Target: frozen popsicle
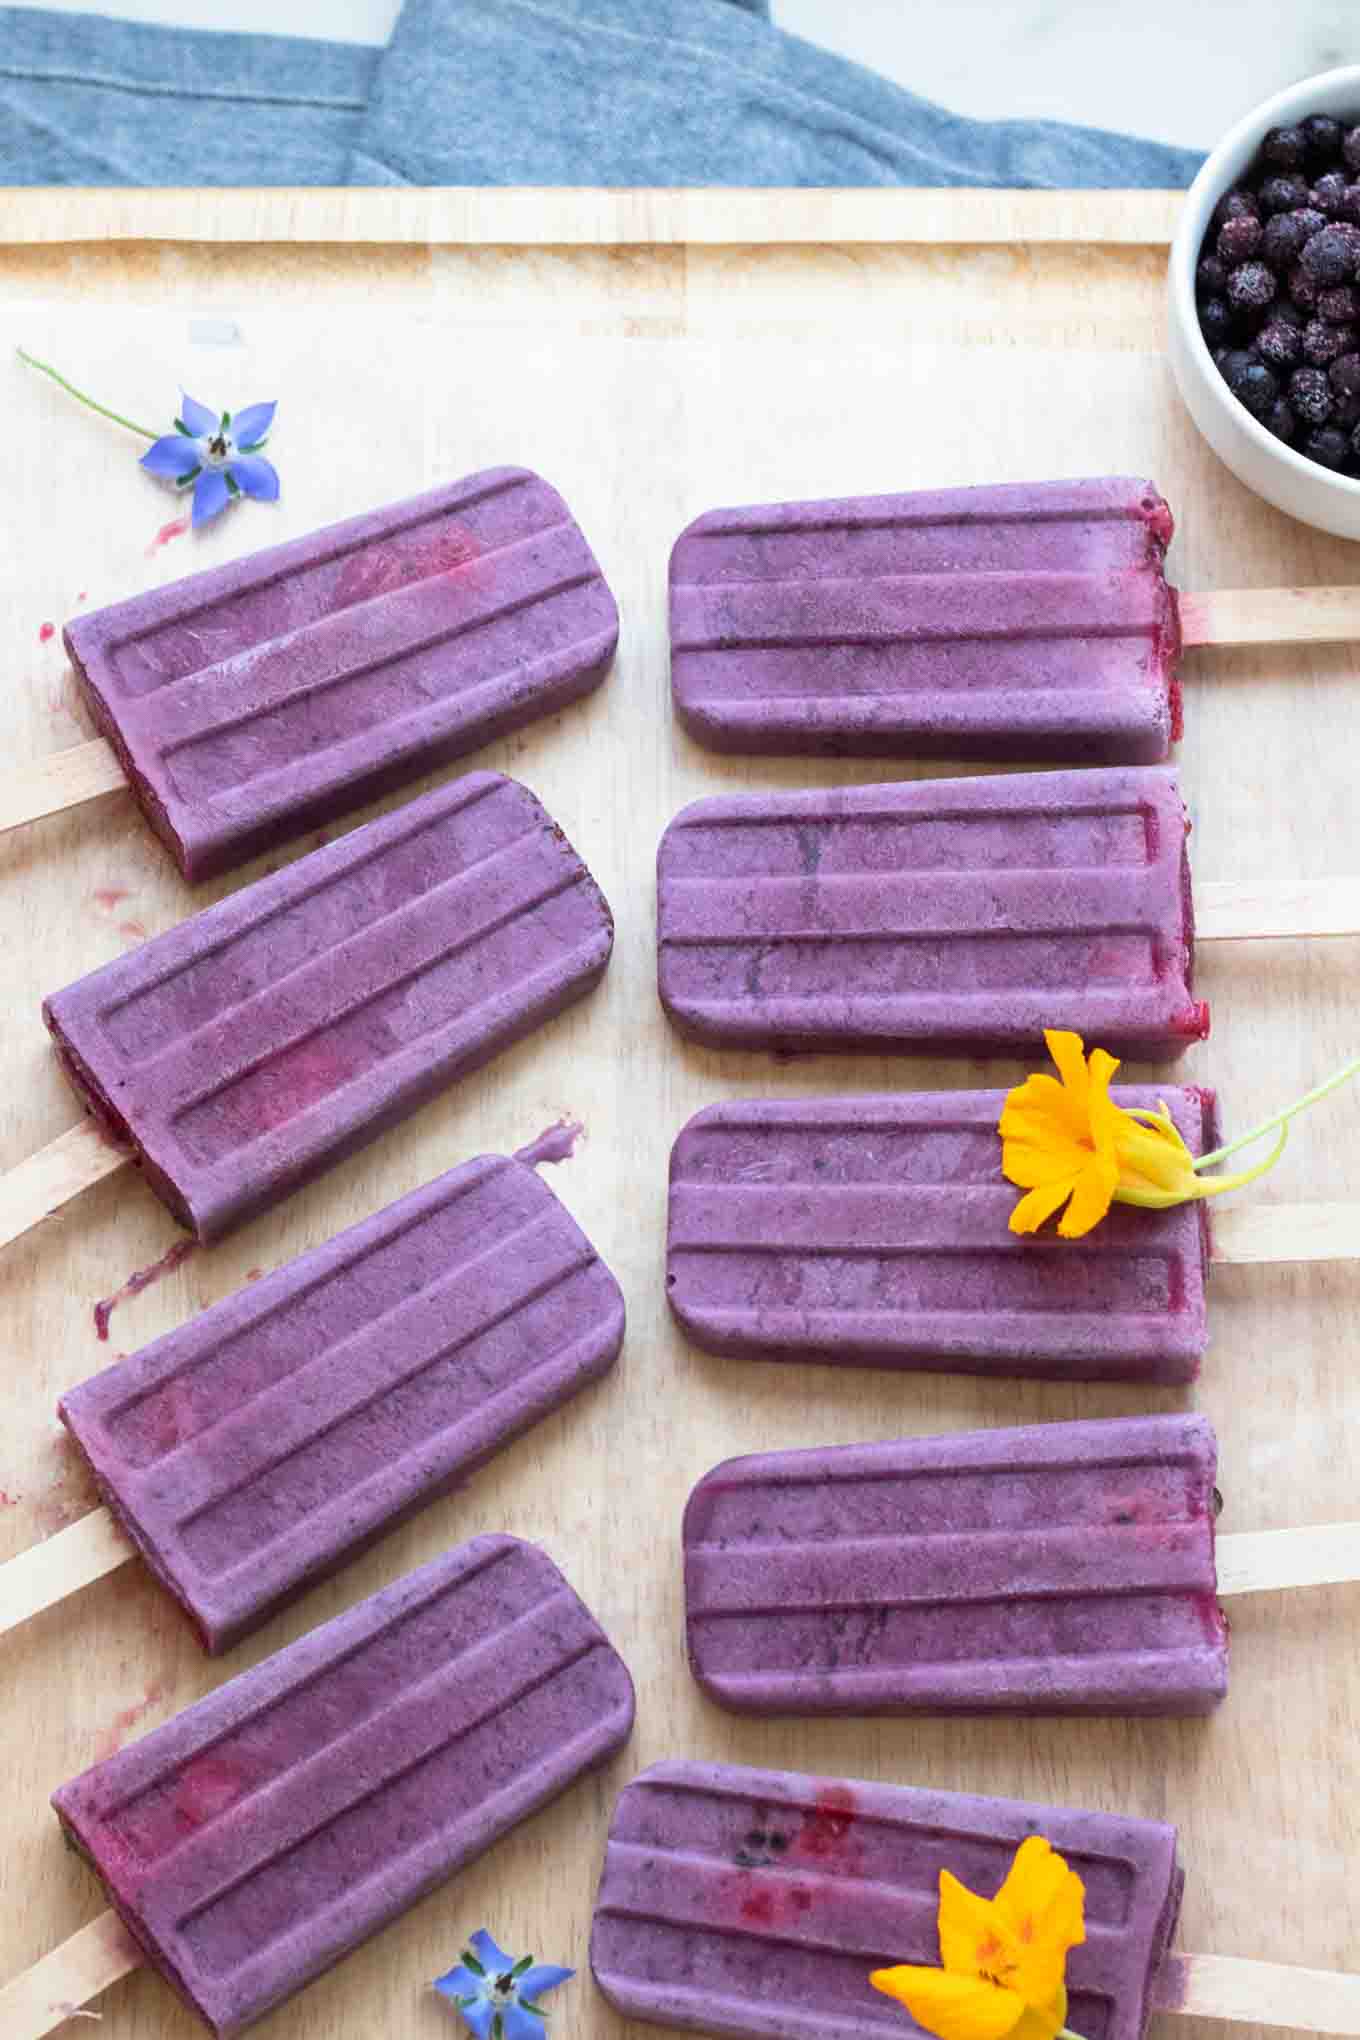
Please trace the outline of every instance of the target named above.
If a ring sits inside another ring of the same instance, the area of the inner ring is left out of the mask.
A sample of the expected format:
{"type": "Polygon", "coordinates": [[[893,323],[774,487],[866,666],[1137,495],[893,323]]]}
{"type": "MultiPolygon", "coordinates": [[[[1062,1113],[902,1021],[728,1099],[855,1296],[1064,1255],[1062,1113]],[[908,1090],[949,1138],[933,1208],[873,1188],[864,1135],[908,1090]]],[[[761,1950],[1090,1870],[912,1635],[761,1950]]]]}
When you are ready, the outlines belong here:
{"type": "Polygon", "coordinates": [[[1208,1031],[1208,1010],[1193,991],[1194,939],[1360,933],[1360,880],[1200,886],[1192,905],[1186,844],[1188,821],[1174,771],[1150,766],[708,798],[685,808],[664,832],[658,855],[659,990],[666,1011],[684,1035],[709,1045],[786,1051],[857,1050],[1014,1055],[1040,1048],[1044,1028],[1070,1028],[1120,1054],[1140,1059],[1172,1058],[1208,1031]]]}
{"type": "Polygon", "coordinates": [[[579,698],[602,681],[618,641],[618,608],[585,539],[557,491],[527,469],[497,467],[79,617],[67,626],[64,644],[102,737],[12,774],[0,784],[0,831],[127,784],[187,880],[210,877],[579,698]]]}
{"type": "Polygon", "coordinates": [[[680,534],[670,562],[671,666],[676,713],[698,742],[726,752],[966,758],[1016,762],[1147,764],[1162,760],[1182,730],[1180,651],[1184,646],[1347,641],[1360,635],[1360,591],[1353,588],[1300,588],[1179,596],[1165,581],[1164,556],[1174,528],[1171,511],[1151,481],[1119,476],[766,505],[708,512],[680,534]]]}
{"type": "MultiPolygon", "coordinates": [[[[1052,1228],[1021,1237],[1008,1229],[1018,1192],[1001,1178],[998,1127],[1004,1091],[731,1101],[702,1110],[680,1131],[670,1158],[667,1299],[685,1334],[703,1349],[736,1358],[837,1363],[1072,1380],[1134,1381],[1174,1385],[1194,1380],[1208,1346],[1206,1264],[1360,1259],[1360,1205],[1264,1205],[1214,1211],[1200,1201],[1158,1211],[1118,1204],[1082,1239],[1062,1240],[1052,1228]]],[[[1116,1103],[1153,1109],[1163,1099],[1190,1150],[1201,1155],[1219,1144],[1214,1092],[1194,1087],[1115,1086],[1116,1103]]]]}
{"type": "Polygon", "coordinates": [[[688,1654],[695,1680],[721,1706],[760,1715],[957,1713],[1205,1715],[1224,1699],[1228,1684],[1228,1629],[1217,1596],[1283,1585],[1319,1585],[1360,1578],[1360,1523],[1215,1537],[1217,1440],[1206,1417],[1180,1414],[1064,1423],[729,1459],[705,1476],[691,1494],[683,1520],[688,1654]]]}
{"type": "Polygon", "coordinates": [[[94,1473],[105,1507],[0,1568],[0,1632],[138,1554],[185,1609],[206,1649],[219,1653],[473,1470],[612,1366],[622,1343],[625,1307],[617,1283],[584,1234],[535,1171],[515,1158],[486,1154],[442,1176],[66,1393],[57,1407],[94,1473]]]}
{"type": "MultiPolygon", "coordinates": [[[[507,1536],[485,1536],[456,1548],[246,1672],[61,1788],[52,1801],[69,1840],[89,1859],[132,1940],[123,1967],[149,1962],[220,2040],[243,2032],[626,1743],[635,1704],[629,1674],[596,1621],[542,1550],[507,1536]]],[[[0,1991],[0,2028],[8,2040],[34,2040],[64,2022],[59,1955],[0,1991]]]]}
{"type": "Polygon", "coordinates": [[[1360,2033],[1360,1978],[1238,1958],[1170,1955],[1183,1889],[1175,1828],[1161,1822],[952,1793],[693,1762],[657,1763],[622,1791],[612,1822],[594,1921],[590,1963],[607,2001],[626,2018],[738,2040],[903,2040],[918,2031],[901,2007],[870,1987],[871,1971],[903,1963],[938,1964],[938,1878],[946,1868],[974,1892],[995,1894],[1024,1838],[1041,1833],[1084,1881],[1086,1938],[1067,1960],[1068,2026],[1087,2040],[1141,2040],[1154,2009],[1350,2035],[1360,2033]]]}
{"type": "MultiPolygon", "coordinates": [[[[612,945],[612,920],[602,893],[560,830],[528,789],[495,773],[479,773],[446,785],[253,884],[52,996],[43,1011],[64,1070],[104,1133],[86,1139],[96,1174],[117,1167],[132,1148],[149,1183],[180,1221],[206,1242],[267,1209],[581,997],[604,972],[612,945]]],[[[15,1201],[0,1187],[0,1241],[53,1209],[49,1181],[39,1168],[36,1183],[21,1177],[15,1201]]]]}

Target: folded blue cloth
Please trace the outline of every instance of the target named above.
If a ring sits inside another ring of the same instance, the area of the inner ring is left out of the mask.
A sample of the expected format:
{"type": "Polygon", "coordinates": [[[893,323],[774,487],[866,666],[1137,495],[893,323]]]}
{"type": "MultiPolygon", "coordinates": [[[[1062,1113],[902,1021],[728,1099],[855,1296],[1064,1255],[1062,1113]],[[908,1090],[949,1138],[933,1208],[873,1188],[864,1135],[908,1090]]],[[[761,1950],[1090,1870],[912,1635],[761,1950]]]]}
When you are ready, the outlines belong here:
{"type": "Polygon", "coordinates": [[[344,185],[382,51],[367,47],[282,37],[182,31],[103,18],[4,6],[0,8],[0,185],[344,185]]]}
{"type": "Polygon", "coordinates": [[[350,180],[357,183],[823,186],[1183,186],[1202,161],[1198,153],[1052,122],[978,122],[950,114],[882,78],[718,0],[406,0],[354,151],[350,180]]]}
{"type": "Polygon", "coordinates": [[[767,0],[407,0],[387,51],[294,38],[174,30],[0,5],[0,184],[236,185],[473,184],[836,186],[1185,186],[1200,164],[1198,153],[1056,122],[978,122],[951,114],[770,24],[767,0]]]}

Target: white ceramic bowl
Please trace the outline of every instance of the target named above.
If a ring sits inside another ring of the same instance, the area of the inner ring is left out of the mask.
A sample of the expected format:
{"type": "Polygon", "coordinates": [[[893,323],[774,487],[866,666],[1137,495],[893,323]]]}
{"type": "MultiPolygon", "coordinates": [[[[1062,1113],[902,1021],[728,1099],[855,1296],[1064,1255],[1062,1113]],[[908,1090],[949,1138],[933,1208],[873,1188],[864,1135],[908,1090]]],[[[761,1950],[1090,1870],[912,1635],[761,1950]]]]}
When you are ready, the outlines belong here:
{"type": "Polygon", "coordinates": [[[1324,72],[1273,96],[1238,123],[1209,156],[1189,191],[1171,252],[1169,272],[1168,350],[1175,380],[1194,421],[1214,452],[1247,487],[1290,516],[1339,536],[1360,540],[1360,481],[1333,473],[1275,438],[1232,394],[1214,363],[1197,321],[1194,276],[1209,218],[1219,199],[1245,172],[1267,131],[1319,112],[1360,121],[1360,65],[1324,72]]]}

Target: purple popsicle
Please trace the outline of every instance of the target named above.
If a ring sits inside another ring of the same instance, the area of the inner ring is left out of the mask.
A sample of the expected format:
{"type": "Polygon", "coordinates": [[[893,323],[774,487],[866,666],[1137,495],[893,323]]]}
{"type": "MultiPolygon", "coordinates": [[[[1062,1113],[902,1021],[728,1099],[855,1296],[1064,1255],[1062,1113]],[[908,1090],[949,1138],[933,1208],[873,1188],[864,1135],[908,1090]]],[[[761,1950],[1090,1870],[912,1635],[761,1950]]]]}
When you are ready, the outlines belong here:
{"type": "Polygon", "coordinates": [[[1228,1689],[1228,1632],[1218,1601],[1214,1548],[1216,1439],[1206,1418],[1180,1414],[1059,1424],[752,1456],[727,1461],[705,1476],[689,1497],[684,1526],[688,1653],[693,1674],[708,1695],[727,1708],[764,1715],[966,1713],[1204,1715],[1218,1705],[1228,1689]]]}
{"type": "Polygon", "coordinates": [[[282,1606],[450,1487],[613,1365],[622,1342],[625,1306],[616,1281],[546,1183],[517,1160],[487,1154],[444,1175],[64,1395],[58,1411],[90,1463],[105,1503],[161,1581],[185,1608],[209,1652],[224,1651],[282,1606]]]}
{"type": "Polygon", "coordinates": [[[670,568],[672,682],[678,716],[699,742],[723,751],[1139,764],[1161,761],[1180,732],[1179,629],[1175,591],[1166,584],[1163,562],[1174,525],[1169,507],[1149,480],[1117,476],[714,510],[694,521],[675,543],[670,568]]]}
{"type": "Polygon", "coordinates": [[[819,1050],[1017,1055],[1041,1048],[1044,1028],[1068,1027],[1122,1055],[1148,1060],[1174,1056],[1208,1032],[1208,1011],[1193,998],[1193,920],[1186,846],[1188,821],[1175,776],[1168,768],[1094,770],[709,798],[685,808],[664,833],[658,855],[659,990],[664,1007],[682,1034],[708,1045],[786,1051],[819,1050]]]}
{"type": "Polygon", "coordinates": [[[97,1119],[134,1146],[147,1180],[182,1222],[206,1242],[257,1215],[579,999],[604,973],[613,943],[613,920],[599,888],[556,824],[526,787],[484,772],[444,786],[243,890],[47,999],[43,1010],[65,1072],[97,1119]]]}
{"type": "MultiPolygon", "coordinates": [[[[701,1111],[680,1131],[671,1155],[667,1289],[669,1305],[687,1335],[704,1349],[739,1358],[857,1364],[1059,1379],[1127,1380],[1172,1385],[1194,1380],[1207,1347],[1208,1224],[1202,1202],[1156,1212],[1116,1205],[1092,1233],[1069,1242],[1050,1230],[1022,1238],[1007,1229],[1018,1194],[1001,1176],[998,1123],[1005,1092],[896,1093],[877,1097],[734,1101],[701,1111]]],[[[1218,1144],[1217,1106],[1210,1090],[1115,1087],[1117,1103],[1152,1108],[1163,1098],[1191,1152],[1202,1154],[1218,1144]]]]}
{"type": "Polygon", "coordinates": [[[618,609],[586,541],[557,491],[527,469],[497,467],[75,619],[64,642],[97,724],[117,754],[140,806],[190,881],[213,876],[582,696],[604,678],[618,641],[618,609]]]}
{"type": "Polygon", "coordinates": [[[598,1624],[543,1552],[508,1536],[487,1536],[458,1547],[286,1648],[58,1790],[52,1801],[69,1839],[89,1858],[117,1911],[149,1961],[220,2040],[231,2040],[366,1940],[627,1742],[635,1708],[630,1677],[598,1624]]]}
{"type": "Polygon", "coordinates": [[[990,1895],[999,1888],[1021,1841],[1041,1832],[1084,1881],[1087,1935],[1068,1960],[1069,2026],[1086,2040],[1142,2040],[1153,2003],[1154,1985],[1177,1921],[1183,1885],[1174,1828],[1161,1823],[959,1794],[691,1762],[656,1764],[622,1792],[612,1822],[593,1928],[591,1966],[605,1998],[625,2017],[740,2040],[897,2040],[916,2031],[901,2007],[872,1990],[870,1972],[901,1963],[938,1964],[938,1873],[947,1868],[971,1889],[990,1895]]]}

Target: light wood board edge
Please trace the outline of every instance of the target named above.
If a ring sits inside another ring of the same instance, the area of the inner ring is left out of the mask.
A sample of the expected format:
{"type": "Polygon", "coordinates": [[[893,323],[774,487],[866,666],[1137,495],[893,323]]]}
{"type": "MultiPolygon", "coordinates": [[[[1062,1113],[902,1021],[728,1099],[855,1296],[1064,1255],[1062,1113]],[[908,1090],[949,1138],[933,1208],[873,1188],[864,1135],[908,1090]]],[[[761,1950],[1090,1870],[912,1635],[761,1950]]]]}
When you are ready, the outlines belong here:
{"type": "Polygon", "coordinates": [[[1360,1259],[1360,1205],[1322,1202],[1290,1204],[1248,1203],[1212,1211],[1210,1224],[1211,1260],[1215,1263],[1237,1265],[1351,1261],[1360,1259]]]}
{"type": "Polygon", "coordinates": [[[450,188],[143,190],[0,187],[0,242],[16,245],[102,240],[267,243],[572,246],[911,243],[944,245],[1050,243],[1164,246],[1171,240],[1185,194],[1177,191],[1061,191],[918,189],[702,189],[450,188]]]}
{"type": "Polygon", "coordinates": [[[0,1990],[0,2031],[7,2040],[38,2040],[62,2027],[87,2002],[142,1965],[142,1955],[113,1910],[108,1910],[0,1990]]]}

